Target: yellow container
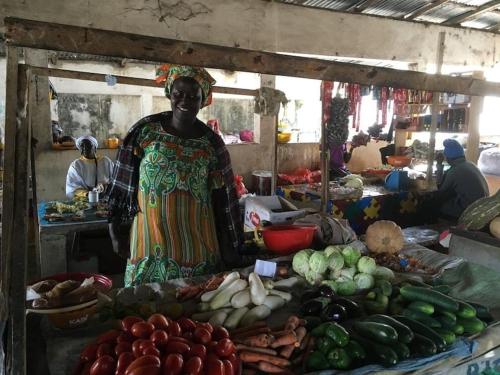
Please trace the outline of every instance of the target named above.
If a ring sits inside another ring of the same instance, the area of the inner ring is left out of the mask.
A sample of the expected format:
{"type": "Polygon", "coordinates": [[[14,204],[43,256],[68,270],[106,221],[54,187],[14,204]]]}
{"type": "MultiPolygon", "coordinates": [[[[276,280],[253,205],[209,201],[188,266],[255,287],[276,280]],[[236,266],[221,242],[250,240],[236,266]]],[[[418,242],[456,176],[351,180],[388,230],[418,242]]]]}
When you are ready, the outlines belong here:
{"type": "Polygon", "coordinates": [[[278,142],[281,143],[288,143],[291,139],[291,135],[293,134],[286,132],[280,132],[282,133],[278,133],[278,142]]]}

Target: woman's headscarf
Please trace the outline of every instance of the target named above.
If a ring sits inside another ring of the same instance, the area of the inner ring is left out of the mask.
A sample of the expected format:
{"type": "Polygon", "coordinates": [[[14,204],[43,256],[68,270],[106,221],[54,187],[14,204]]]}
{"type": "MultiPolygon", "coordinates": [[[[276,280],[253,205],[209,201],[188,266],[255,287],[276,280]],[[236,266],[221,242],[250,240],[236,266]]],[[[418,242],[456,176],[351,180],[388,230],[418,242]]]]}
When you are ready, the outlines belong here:
{"type": "Polygon", "coordinates": [[[75,143],[76,146],[78,150],[82,151],[82,142],[85,140],[89,140],[96,150],[98,147],[98,142],[95,137],[94,137],[90,135],[85,135],[87,136],[82,136],[78,138],[77,139],[75,143]]]}
{"type": "Polygon", "coordinates": [[[157,71],[157,75],[156,82],[159,84],[164,84],[165,88],[165,95],[170,98],[172,87],[175,80],[184,77],[189,77],[194,79],[201,87],[203,95],[203,99],[202,106],[204,107],[210,105],[212,101],[212,89],[216,82],[214,78],[204,69],[202,68],[181,65],[163,64],[157,71]]]}

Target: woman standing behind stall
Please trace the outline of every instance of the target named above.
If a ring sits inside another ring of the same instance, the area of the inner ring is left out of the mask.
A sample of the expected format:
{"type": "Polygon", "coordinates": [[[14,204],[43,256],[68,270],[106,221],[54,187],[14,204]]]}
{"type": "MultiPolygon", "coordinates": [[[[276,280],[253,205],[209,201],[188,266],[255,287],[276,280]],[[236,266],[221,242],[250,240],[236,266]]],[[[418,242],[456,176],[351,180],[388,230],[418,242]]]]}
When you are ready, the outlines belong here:
{"type": "Polygon", "coordinates": [[[68,169],[66,181],[66,196],[70,199],[80,195],[85,196],[96,187],[102,192],[110,182],[113,170],[113,162],[106,156],[98,156],[96,153],[98,146],[98,141],[92,136],[88,135],[80,137],[76,140],[75,144],[81,154],[80,158],[73,161],[68,169]]]}
{"type": "Polygon", "coordinates": [[[196,117],[202,107],[210,104],[212,88],[215,82],[205,69],[186,66],[164,65],[157,80],[165,84],[165,94],[170,99],[172,111],[159,113],[143,118],[131,128],[119,152],[109,199],[110,217],[110,233],[115,251],[125,255],[128,250],[117,234],[118,226],[123,219],[133,219],[130,235],[130,252],[125,275],[125,286],[218,272],[223,266],[228,267],[237,264],[242,236],[238,205],[229,154],[222,139],[196,117]]]}

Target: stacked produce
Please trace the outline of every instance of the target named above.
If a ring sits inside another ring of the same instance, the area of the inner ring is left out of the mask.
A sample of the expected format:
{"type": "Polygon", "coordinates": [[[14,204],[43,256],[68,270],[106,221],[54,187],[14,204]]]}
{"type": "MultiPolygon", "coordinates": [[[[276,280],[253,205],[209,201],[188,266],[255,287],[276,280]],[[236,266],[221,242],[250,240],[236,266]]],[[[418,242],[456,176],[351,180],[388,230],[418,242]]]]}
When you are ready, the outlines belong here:
{"type": "Polygon", "coordinates": [[[230,338],[228,332],[222,327],[214,327],[207,323],[199,323],[186,318],[182,318],[176,321],[171,320],[160,314],[154,314],[147,321],[135,316],[126,317],[120,323],[120,329],[108,331],[84,348],[80,355],[80,362],[75,374],[96,375],[166,375],[189,374],[194,375],[206,373],[216,375],[231,375],[240,373],[240,361],[236,353],[236,346],[230,338]]]}
{"type": "Polygon", "coordinates": [[[359,250],[350,246],[346,246],[342,249],[336,246],[329,246],[322,251],[316,251],[309,249],[302,250],[294,255],[292,265],[295,272],[302,276],[312,285],[318,285],[323,284],[328,286],[336,293],[342,295],[352,295],[364,290],[368,290],[374,287],[376,278],[393,278],[394,276],[391,270],[378,266],[373,258],[366,256],[362,256],[359,250]]]}
{"type": "Polygon", "coordinates": [[[300,281],[297,277],[293,277],[277,281],[267,280],[263,282],[257,273],[253,272],[248,276],[248,281],[241,278],[239,272],[231,272],[224,280],[217,289],[202,294],[200,298],[201,301],[198,307],[200,312],[193,315],[193,319],[201,321],[207,321],[216,326],[223,326],[229,329],[233,329],[240,327],[250,326],[257,321],[266,319],[271,313],[271,311],[281,308],[293,298],[290,293],[280,289],[291,288],[300,281]]]}
{"type": "Polygon", "coordinates": [[[482,198],[477,200],[467,207],[459,219],[458,223],[466,229],[473,230],[481,230],[487,226],[496,218],[500,215],[500,188],[494,195],[482,198]]]}

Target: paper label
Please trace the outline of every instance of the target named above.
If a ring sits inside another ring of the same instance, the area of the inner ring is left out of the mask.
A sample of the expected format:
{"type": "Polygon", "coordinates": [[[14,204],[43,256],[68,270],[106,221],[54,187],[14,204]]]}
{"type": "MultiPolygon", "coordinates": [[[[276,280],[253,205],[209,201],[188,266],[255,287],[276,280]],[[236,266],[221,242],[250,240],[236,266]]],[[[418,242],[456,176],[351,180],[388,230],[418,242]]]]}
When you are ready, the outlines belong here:
{"type": "Polygon", "coordinates": [[[254,271],[256,273],[260,276],[273,278],[275,276],[277,265],[275,262],[272,262],[260,260],[256,260],[254,271]]]}

